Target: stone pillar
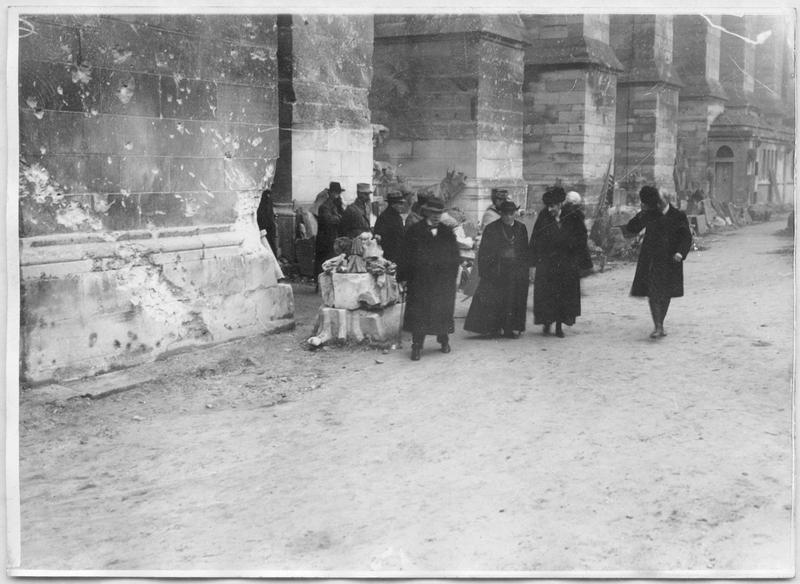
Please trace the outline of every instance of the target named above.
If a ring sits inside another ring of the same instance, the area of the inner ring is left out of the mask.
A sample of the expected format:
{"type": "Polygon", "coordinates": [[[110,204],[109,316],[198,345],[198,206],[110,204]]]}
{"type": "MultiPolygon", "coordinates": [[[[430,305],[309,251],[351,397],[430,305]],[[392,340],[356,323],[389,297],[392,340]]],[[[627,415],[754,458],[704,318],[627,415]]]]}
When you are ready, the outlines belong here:
{"type": "Polygon", "coordinates": [[[643,183],[654,184],[667,194],[675,192],[673,176],[677,139],[678,93],[682,84],[672,64],[673,38],[673,17],[668,15],[614,15],[610,16],[611,45],[625,68],[618,80],[615,153],[615,177],[622,187],[634,192],[643,183]]]}
{"type": "Polygon", "coordinates": [[[19,182],[21,295],[21,376],[23,380],[66,379],[147,361],[166,351],[294,326],[291,287],[278,283],[275,256],[260,246],[254,214],[262,188],[271,183],[277,152],[277,129],[274,16],[156,15],[75,16],[38,14],[25,16],[27,33],[19,40],[19,182]]]}
{"type": "Polygon", "coordinates": [[[281,108],[286,110],[281,117],[282,149],[290,152],[290,160],[282,161],[277,180],[283,185],[290,185],[290,194],[278,194],[282,202],[296,201],[301,204],[311,203],[317,194],[332,181],[339,181],[346,190],[343,197],[346,204],[354,199],[357,182],[372,182],[372,135],[368,96],[372,75],[373,25],[371,16],[295,15],[280,16],[281,108]]]}
{"type": "Polygon", "coordinates": [[[525,56],[525,87],[524,176],[529,185],[533,204],[539,205],[543,189],[559,180],[568,188],[579,192],[591,202],[596,201],[601,192],[604,175],[614,158],[617,74],[622,68],[609,44],[609,21],[607,15],[531,15],[522,17],[531,40],[525,56]]]}
{"type": "Polygon", "coordinates": [[[708,16],[712,23],[699,15],[675,15],[674,20],[674,35],[681,41],[674,48],[675,67],[684,85],[679,94],[678,137],[675,173],[679,197],[684,198],[700,188],[707,195],[710,189],[710,180],[713,176],[713,152],[709,152],[708,134],[713,121],[723,111],[727,96],[719,81],[720,61],[720,32],[721,17],[717,15],[708,16]]]}
{"type": "Polygon", "coordinates": [[[794,157],[794,140],[793,129],[787,128],[786,119],[792,117],[794,113],[788,113],[789,105],[783,99],[785,60],[787,56],[794,60],[792,55],[787,55],[789,46],[786,40],[787,28],[786,23],[793,23],[793,13],[771,15],[762,15],[755,17],[756,34],[764,37],[762,42],[755,46],[755,78],[754,97],[759,106],[767,131],[762,132],[762,142],[768,154],[763,157],[769,164],[759,170],[760,192],[768,202],[782,202],[792,200],[785,195],[793,192],[793,178],[791,174],[791,164],[786,164],[787,158],[794,157]]]}
{"type": "Polygon", "coordinates": [[[720,80],[729,99],[724,112],[714,120],[709,135],[710,153],[713,157],[714,170],[710,193],[716,199],[744,205],[756,200],[757,195],[758,163],[761,121],[755,95],[755,44],[744,39],[754,40],[756,36],[756,24],[753,16],[722,15],[721,26],[724,31],[721,36],[720,80]]]}
{"type": "Polygon", "coordinates": [[[522,177],[522,130],[523,30],[518,16],[448,15],[423,16],[376,16],[375,72],[371,100],[374,121],[388,127],[388,138],[375,150],[375,158],[398,166],[399,174],[415,187],[438,184],[449,170],[459,171],[467,176],[466,187],[453,202],[476,221],[487,205],[492,187],[506,187],[515,200],[524,202],[525,186],[522,177]]]}

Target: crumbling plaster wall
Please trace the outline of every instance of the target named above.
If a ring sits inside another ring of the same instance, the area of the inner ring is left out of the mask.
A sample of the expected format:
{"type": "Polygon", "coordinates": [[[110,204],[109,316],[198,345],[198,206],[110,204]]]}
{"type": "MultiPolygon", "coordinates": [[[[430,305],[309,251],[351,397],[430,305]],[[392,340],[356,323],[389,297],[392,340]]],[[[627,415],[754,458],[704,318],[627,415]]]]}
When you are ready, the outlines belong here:
{"type": "Polygon", "coordinates": [[[237,15],[110,15],[106,16],[28,15],[21,18],[19,51],[21,335],[21,378],[27,381],[72,378],[150,360],[169,350],[293,326],[293,304],[290,286],[277,283],[276,259],[259,245],[254,213],[261,189],[271,183],[277,154],[276,17],[237,15]]]}

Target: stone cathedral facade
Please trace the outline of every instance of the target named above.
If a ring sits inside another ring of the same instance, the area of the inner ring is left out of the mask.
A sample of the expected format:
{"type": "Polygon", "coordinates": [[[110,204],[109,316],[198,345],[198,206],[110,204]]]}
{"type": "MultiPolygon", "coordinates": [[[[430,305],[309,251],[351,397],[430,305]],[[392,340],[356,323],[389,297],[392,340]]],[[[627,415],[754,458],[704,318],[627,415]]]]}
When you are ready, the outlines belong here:
{"type": "Polygon", "coordinates": [[[281,219],[280,239],[288,250],[293,240],[291,205],[307,205],[332,179],[343,183],[346,201],[352,200],[357,182],[371,182],[374,159],[391,163],[411,186],[437,184],[449,169],[464,173],[467,182],[455,203],[473,219],[486,207],[492,188],[505,187],[520,204],[537,207],[544,186],[559,181],[596,202],[609,168],[621,190],[632,192],[647,182],[679,198],[698,190],[716,199],[742,205],[758,202],[791,202],[794,197],[795,100],[794,12],[783,15],[438,14],[434,15],[104,15],[20,14],[18,48],[20,305],[21,379],[30,382],[78,377],[151,360],[166,352],[294,326],[291,287],[278,281],[274,259],[260,247],[253,213],[263,187],[271,186],[281,219]],[[385,128],[383,140],[372,141],[375,126],[385,128]]]}

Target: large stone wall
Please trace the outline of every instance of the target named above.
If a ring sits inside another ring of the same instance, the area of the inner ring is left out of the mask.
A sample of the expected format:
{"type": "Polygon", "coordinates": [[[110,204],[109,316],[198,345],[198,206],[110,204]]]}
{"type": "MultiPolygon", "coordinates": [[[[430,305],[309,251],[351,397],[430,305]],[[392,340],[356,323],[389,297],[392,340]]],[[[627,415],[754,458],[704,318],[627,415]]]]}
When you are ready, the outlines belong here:
{"type": "Polygon", "coordinates": [[[609,31],[608,15],[525,15],[523,20],[528,30],[530,43],[526,53],[524,175],[531,188],[534,201],[539,202],[542,189],[559,180],[568,188],[576,190],[591,200],[596,200],[602,190],[603,177],[614,157],[614,131],[616,115],[616,80],[620,65],[608,43],[609,31]]]}
{"type": "Polygon", "coordinates": [[[149,360],[168,350],[292,326],[293,318],[291,288],[277,283],[275,257],[260,247],[253,213],[262,188],[271,182],[277,151],[276,32],[273,16],[159,15],[125,16],[28,15],[19,46],[21,301],[22,378],[29,381],[69,378],[149,360]]]}
{"type": "Polygon", "coordinates": [[[699,15],[676,15],[674,20],[675,38],[681,39],[674,49],[674,61],[678,72],[684,84],[679,95],[678,136],[676,170],[683,197],[701,188],[707,195],[710,189],[709,158],[715,154],[709,151],[708,134],[712,123],[723,110],[727,97],[719,81],[721,17],[717,15],[706,16],[711,22],[699,15]]]}
{"type": "Polygon", "coordinates": [[[346,203],[355,198],[356,182],[372,182],[372,140],[371,117],[368,100],[372,78],[373,24],[370,16],[292,15],[292,49],[293,77],[292,81],[294,104],[292,118],[292,197],[300,203],[309,203],[332,180],[340,181],[346,190],[343,196],[346,203]]]}
{"type": "Polygon", "coordinates": [[[665,15],[638,15],[612,15],[610,19],[610,34],[611,44],[625,69],[618,79],[615,154],[615,179],[630,189],[637,189],[643,183],[654,184],[667,193],[675,193],[673,174],[677,148],[678,91],[683,84],[673,66],[673,17],[665,15]]]}
{"type": "Polygon", "coordinates": [[[466,187],[455,203],[474,219],[478,218],[487,204],[492,187],[509,188],[512,198],[524,203],[525,187],[522,179],[523,57],[522,26],[518,17],[477,15],[393,16],[376,16],[375,77],[370,100],[374,122],[388,127],[388,139],[376,149],[375,156],[398,167],[400,174],[412,184],[427,185],[438,183],[450,169],[467,175],[466,187]]]}

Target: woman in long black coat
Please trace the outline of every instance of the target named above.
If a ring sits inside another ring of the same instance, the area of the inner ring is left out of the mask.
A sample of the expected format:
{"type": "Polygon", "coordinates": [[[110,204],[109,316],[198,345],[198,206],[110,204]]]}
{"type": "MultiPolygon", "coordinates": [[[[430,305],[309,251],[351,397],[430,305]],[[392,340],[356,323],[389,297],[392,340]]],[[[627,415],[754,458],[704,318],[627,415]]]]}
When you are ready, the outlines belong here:
{"type": "Polygon", "coordinates": [[[692,243],[691,229],[686,215],[663,199],[655,187],[645,186],[640,190],[641,211],[628,222],[626,229],[629,235],[634,235],[646,228],[641,247],[631,291],[631,296],[648,297],[654,326],[650,338],[657,338],[665,336],[663,324],[671,298],[684,296],[683,273],[683,261],[689,253],[692,243]]]}
{"type": "Polygon", "coordinates": [[[457,276],[460,259],[456,238],[452,229],[440,223],[444,205],[440,199],[429,199],[422,208],[425,219],[414,224],[406,231],[398,273],[398,280],[406,283],[407,294],[403,330],[412,332],[412,360],[419,360],[426,335],[436,335],[442,352],[450,353],[449,336],[454,330],[454,310],[457,276]]]}
{"type": "Polygon", "coordinates": [[[526,309],[529,285],[529,261],[528,234],[526,226],[513,218],[518,208],[512,201],[504,201],[499,205],[500,219],[485,226],[478,251],[477,262],[481,278],[471,303],[464,326],[464,330],[486,335],[498,335],[502,329],[504,337],[515,338],[525,329],[526,309]]]}
{"type": "Polygon", "coordinates": [[[566,195],[562,187],[551,187],[544,193],[543,201],[547,208],[540,212],[534,225],[530,244],[531,262],[535,266],[534,289],[534,324],[543,324],[543,333],[549,336],[551,324],[555,323],[555,332],[558,337],[564,337],[562,324],[572,325],[581,313],[580,288],[580,265],[587,242],[587,232],[582,220],[575,214],[561,216],[561,207],[566,195]]]}

